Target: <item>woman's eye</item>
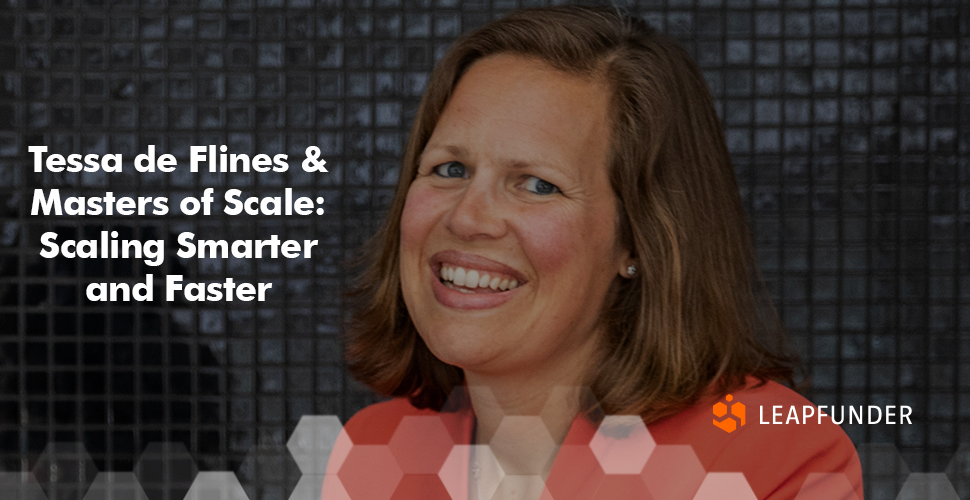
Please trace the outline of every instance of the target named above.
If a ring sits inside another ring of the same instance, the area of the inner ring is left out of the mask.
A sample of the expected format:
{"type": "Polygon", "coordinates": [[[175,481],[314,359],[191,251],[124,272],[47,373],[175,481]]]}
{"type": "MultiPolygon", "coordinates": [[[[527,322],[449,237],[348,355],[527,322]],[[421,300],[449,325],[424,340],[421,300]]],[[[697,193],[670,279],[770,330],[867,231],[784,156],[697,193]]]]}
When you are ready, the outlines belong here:
{"type": "Polygon", "coordinates": [[[456,161],[452,161],[433,167],[433,172],[440,177],[453,178],[463,178],[467,177],[467,168],[462,164],[456,161]]]}
{"type": "Polygon", "coordinates": [[[560,192],[559,188],[553,184],[540,178],[531,175],[525,182],[525,188],[529,191],[541,195],[545,195],[554,194],[560,192]]]}

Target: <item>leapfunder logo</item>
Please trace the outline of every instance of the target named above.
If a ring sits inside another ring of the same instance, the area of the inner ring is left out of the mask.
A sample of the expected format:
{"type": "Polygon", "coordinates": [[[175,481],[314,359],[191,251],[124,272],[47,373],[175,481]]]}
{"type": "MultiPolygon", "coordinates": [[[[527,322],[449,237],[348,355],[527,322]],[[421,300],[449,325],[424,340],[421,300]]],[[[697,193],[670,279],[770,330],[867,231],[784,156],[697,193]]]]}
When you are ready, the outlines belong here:
{"type": "MultiPolygon", "coordinates": [[[[759,406],[759,424],[779,425],[784,424],[807,424],[816,419],[818,424],[822,424],[822,418],[828,418],[837,425],[845,423],[870,425],[884,423],[890,425],[911,425],[912,407],[905,405],[867,406],[849,406],[805,405],[801,407],[789,406],[786,413],[784,405],[774,405],[770,407],[770,420],[765,420],[765,406],[759,406]],[[826,410],[832,413],[827,415],[826,410]]],[[[713,425],[730,434],[746,424],[746,406],[739,401],[734,401],[732,394],[727,394],[723,400],[713,404],[713,425]]]]}
{"type": "Polygon", "coordinates": [[[716,418],[713,421],[714,425],[726,432],[730,433],[745,425],[745,405],[738,401],[733,403],[733,396],[729,394],[724,397],[726,402],[718,402],[713,407],[713,412],[715,417],[720,417],[721,421],[716,418]],[[727,414],[730,409],[730,415],[727,414]]]}

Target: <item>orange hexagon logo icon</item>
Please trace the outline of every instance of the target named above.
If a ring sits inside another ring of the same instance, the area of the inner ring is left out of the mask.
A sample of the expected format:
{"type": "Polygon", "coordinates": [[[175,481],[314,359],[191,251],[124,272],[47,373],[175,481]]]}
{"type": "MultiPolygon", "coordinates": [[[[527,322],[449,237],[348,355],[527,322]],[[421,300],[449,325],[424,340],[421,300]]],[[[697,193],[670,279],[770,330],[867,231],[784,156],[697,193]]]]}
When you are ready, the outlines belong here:
{"type": "Polygon", "coordinates": [[[713,415],[718,418],[713,419],[713,424],[728,433],[734,432],[737,428],[745,425],[745,407],[740,401],[733,401],[733,396],[729,394],[723,399],[727,402],[720,401],[713,406],[713,415]]]}

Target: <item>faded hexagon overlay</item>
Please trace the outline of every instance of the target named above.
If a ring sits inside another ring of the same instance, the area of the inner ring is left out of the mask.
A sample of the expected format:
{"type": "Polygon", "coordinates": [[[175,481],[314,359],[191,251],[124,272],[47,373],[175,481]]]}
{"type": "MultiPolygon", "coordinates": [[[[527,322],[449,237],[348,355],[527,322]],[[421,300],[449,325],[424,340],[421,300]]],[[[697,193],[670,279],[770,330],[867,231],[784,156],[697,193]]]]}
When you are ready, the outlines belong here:
{"type": "Polygon", "coordinates": [[[413,500],[415,497],[415,491],[421,491],[425,500],[439,500],[448,499],[452,498],[437,474],[405,474],[402,478],[391,497],[391,500],[413,500]]]}
{"type": "Polygon", "coordinates": [[[488,445],[454,445],[439,471],[438,475],[447,492],[454,498],[463,498],[467,491],[468,485],[464,480],[471,469],[472,475],[468,481],[477,481],[477,488],[482,498],[486,499],[492,497],[505,475],[504,471],[488,445]]]}
{"type": "Polygon", "coordinates": [[[322,500],[351,500],[351,497],[344,487],[339,477],[334,474],[328,474],[324,476],[324,481],[322,487],[322,500]]]}
{"type": "Polygon", "coordinates": [[[519,474],[515,475],[506,475],[499,484],[495,492],[491,497],[480,496],[482,500],[494,499],[517,498],[541,498],[548,497],[548,491],[541,476],[532,474],[519,474]],[[521,492],[528,492],[524,496],[521,492]]]}
{"type": "Polygon", "coordinates": [[[954,454],[950,461],[946,470],[946,473],[961,499],[966,499],[970,498],[970,444],[962,444],[954,454]]]}
{"type": "Polygon", "coordinates": [[[949,479],[944,473],[911,473],[896,498],[896,500],[960,500],[949,479]]]}
{"type": "Polygon", "coordinates": [[[242,486],[233,472],[229,471],[223,471],[221,472],[199,472],[192,483],[183,500],[249,500],[242,486]]]}
{"type": "Polygon", "coordinates": [[[183,500],[198,472],[196,463],[182,442],[157,442],[147,445],[135,465],[134,472],[146,494],[150,500],[183,500]]]}
{"type": "Polygon", "coordinates": [[[355,500],[389,500],[404,475],[389,448],[385,445],[355,445],[350,450],[337,474],[350,497],[355,500]]]}
{"type": "Polygon", "coordinates": [[[340,431],[340,435],[337,437],[337,441],[333,446],[333,450],[330,451],[330,462],[327,467],[327,475],[336,474],[344,464],[344,461],[347,460],[347,456],[354,447],[354,443],[350,440],[350,434],[345,429],[340,431]]]}
{"type": "Polygon", "coordinates": [[[806,478],[796,497],[796,500],[825,500],[829,499],[848,500],[860,500],[854,489],[850,483],[847,476],[843,473],[810,473],[806,478]]]}
{"type": "Polygon", "coordinates": [[[586,444],[564,444],[559,450],[555,462],[548,478],[547,484],[551,497],[556,500],[589,500],[594,497],[605,476],[604,472],[592,449],[586,444]]]}
{"type": "Polygon", "coordinates": [[[551,391],[548,398],[539,414],[545,422],[555,422],[561,418],[560,414],[562,409],[557,402],[567,400],[580,401],[582,411],[595,420],[603,417],[603,413],[598,400],[592,390],[589,386],[554,386],[551,391]]]}
{"type": "Polygon", "coordinates": [[[3,500],[47,500],[47,497],[40,485],[36,480],[32,473],[26,472],[0,472],[0,490],[3,494],[3,500]]]}
{"type": "Polygon", "coordinates": [[[79,443],[58,443],[54,442],[47,445],[33,469],[34,476],[45,492],[49,500],[82,500],[89,486],[99,472],[83,444],[79,443]]]}
{"type": "Polygon", "coordinates": [[[909,475],[909,467],[895,446],[888,443],[863,443],[857,449],[861,464],[865,497],[876,499],[894,499],[909,475]]]}
{"type": "Polygon", "coordinates": [[[322,495],[322,491],[325,475],[311,475],[307,474],[302,476],[290,494],[288,500],[320,500],[322,495]]]}
{"type": "Polygon", "coordinates": [[[128,472],[101,472],[96,477],[83,500],[148,500],[148,498],[134,473],[128,472]]]}
{"type": "Polygon", "coordinates": [[[301,477],[301,473],[288,448],[283,445],[270,442],[255,446],[249,451],[236,471],[237,478],[251,500],[287,500],[301,477]]]}
{"type": "MultiPolygon", "coordinates": [[[[542,418],[538,416],[505,415],[489,441],[489,445],[497,457],[508,456],[520,451],[516,450],[528,450],[529,454],[544,455],[546,464],[550,463],[555,457],[557,445],[550,434],[542,418]]],[[[500,458],[498,459],[507,475],[534,475],[542,472],[542,466],[532,469],[505,462],[500,458]]]]}
{"type": "Polygon", "coordinates": [[[404,416],[398,425],[388,445],[391,452],[405,474],[437,474],[455,443],[440,417],[436,415],[411,415],[404,416]]]}
{"type": "Polygon", "coordinates": [[[650,455],[656,446],[655,442],[641,418],[635,415],[611,415],[604,418],[589,445],[606,474],[640,474],[650,455]]]}
{"type": "Polygon", "coordinates": [[[648,489],[655,498],[673,500],[692,499],[705,478],[706,472],[691,445],[656,445],[643,469],[641,476],[648,489]]]}
{"type": "Polygon", "coordinates": [[[629,474],[608,474],[604,478],[592,499],[596,500],[654,500],[654,498],[639,475],[629,474]]]}
{"type": "Polygon", "coordinates": [[[705,477],[693,500],[758,500],[742,472],[709,472],[705,477]]]}
{"type": "Polygon", "coordinates": [[[287,443],[287,447],[303,474],[325,474],[330,455],[343,428],[339,418],[333,415],[323,416],[302,416],[287,443]]]}

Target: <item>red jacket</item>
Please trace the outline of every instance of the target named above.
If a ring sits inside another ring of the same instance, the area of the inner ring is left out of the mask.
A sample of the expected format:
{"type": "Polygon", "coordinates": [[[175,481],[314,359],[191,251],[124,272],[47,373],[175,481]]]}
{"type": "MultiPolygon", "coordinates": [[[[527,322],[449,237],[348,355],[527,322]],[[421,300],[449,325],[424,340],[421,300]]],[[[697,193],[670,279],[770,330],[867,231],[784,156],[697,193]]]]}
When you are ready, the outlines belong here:
{"type": "MultiPolygon", "coordinates": [[[[576,417],[556,455],[543,492],[543,500],[632,499],[740,499],[859,500],[863,499],[861,468],[855,448],[842,429],[827,418],[817,419],[818,410],[806,399],[780,384],[769,382],[759,387],[752,378],[749,385],[732,393],[732,401],[706,399],[673,416],[651,424],[644,430],[612,424],[631,421],[629,417],[607,417],[599,434],[595,425],[583,416],[576,417]],[[782,424],[771,424],[774,406],[781,406],[782,424]],[[798,416],[798,424],[789,419],[792,406],[798,416]]],[[[449,413],[415,409],[406,399],[396,399],[366,407],[349,420],[331,455],[324,487],[324,500],[442,499],[467,500],[474,413],[468,408],[449,413]]]]}

